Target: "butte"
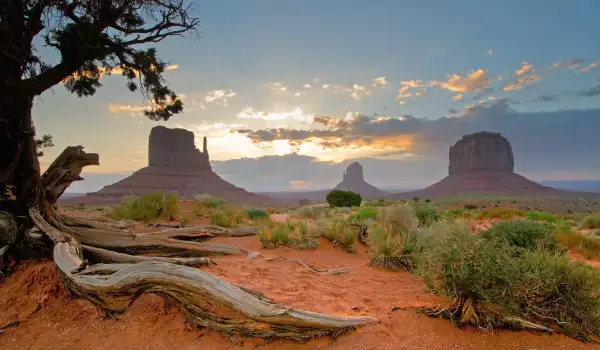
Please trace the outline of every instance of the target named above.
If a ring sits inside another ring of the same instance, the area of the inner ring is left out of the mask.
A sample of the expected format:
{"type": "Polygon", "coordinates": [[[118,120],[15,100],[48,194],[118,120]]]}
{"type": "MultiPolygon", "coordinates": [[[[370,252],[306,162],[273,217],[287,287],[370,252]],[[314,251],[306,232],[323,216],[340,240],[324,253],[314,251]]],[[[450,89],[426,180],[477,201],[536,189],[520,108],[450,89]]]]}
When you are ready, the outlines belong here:
{"type": "Polygon", "coordinates": [[[177,194],[180,199],[191,199],[203,196],[211,196],[221,198],[234,203],[256,204],[263,205],[276,205],[281,203],[273,198],[249,192],[224,180],[213,171],[210,163],[206,136],[203,140],[203,152],[199,151],[195,146],[194,135],[191,131],[177,128],[171,129],[161,126],[152,127],[149,138],[148,166],[136,171],[130,176],[118,182],[107,186],[96,192],[87,194],[81,197],[67,199],[64,204],[110,204],[119,203],[126,196],[136,196],[157,191],[177,194]]]}
{"type": "Polygon", "coordinates": [[[483,131],[464,136],[449,149],[449,175],[438,182],[421,190],[399,194],[395,197],[401,198],[414,197],[438,197],[477,194],[512,194],[553,195],[562,194],[567,191],[561,191],[534,182],[514,172],[514,155],[510,142],[499,133],[487,132],[483,131]]]}
{"type": "Polygon", "coordinates": [[[352,162],[343,173],[343,180],[333,189],[338,190],[351,191],[360,194],[363,199],[379,199],[390,195],[391,194],[381,190],[365,181],[363,172],[363,168],[361,164],[357,162],[352,162]]]}

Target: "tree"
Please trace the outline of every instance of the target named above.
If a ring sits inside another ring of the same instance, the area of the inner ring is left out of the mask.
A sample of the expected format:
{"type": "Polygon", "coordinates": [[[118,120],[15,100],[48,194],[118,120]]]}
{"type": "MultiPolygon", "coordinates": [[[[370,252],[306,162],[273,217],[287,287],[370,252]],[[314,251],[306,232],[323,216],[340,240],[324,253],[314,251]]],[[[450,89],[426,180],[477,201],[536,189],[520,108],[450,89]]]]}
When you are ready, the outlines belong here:
{"type": "Polygon", "coordinates": [[[362,199],[360,194],[349,191],[337,190],[331,190],[326,196],[326,200],[328,204],[332,207],[347,207],[360,206],[362,199]]]}
{"type": "Polygon", "coordinates": [[[205,255],[245,253],[241,248],[196,241],[199,235],[240,234],[213,227],[168,229],[152,236],[135,234],[101,224],[64,216],[54,211],[54,204],[71,182],[78,181],[83,167],[100,163],[98,155],[84,152],[81,146],[67,147],[41,176],[39,164],[39,149],[53,144],[50,136],[36,140],[31,114],[34,98],[60,83],[79,97],[92,96],[101,86],[101,76],[118,72],[125,77],[127,86],[131,91],[140,90],[150,102],[146,115],[154,121],[167,120],[184,109],[181,100],[165,83],[163,76],[166,65],[151,45],[172,37],[196,33],[199,20],[186,0],[1,0],[0,7],[0,268],[6,267],[10,256],[18,261],[34,254],[52,254],[67,289],[93,303],[109,315],[124,311],[131,302],[145,292],[152,292],[179,306],[195,324],[215,329],[230,337],[239,334],[270,338],[279,337],[306,339],[316,336],[342,334],[345,329],[373,320],[369,318],[340,318],[304,312],[272,303],[258,292],[230,284],[202,271],[188,267],[210,264],[205,255]],[[59,58],[52,66],[39,52],[40,44],[55,51],[59,58]],[[129,254],[139,251],[158,254],[184,254],[187,258],[138,256],[129,254]],[[216,314],[228,309],[224,315],[216,314]]]}

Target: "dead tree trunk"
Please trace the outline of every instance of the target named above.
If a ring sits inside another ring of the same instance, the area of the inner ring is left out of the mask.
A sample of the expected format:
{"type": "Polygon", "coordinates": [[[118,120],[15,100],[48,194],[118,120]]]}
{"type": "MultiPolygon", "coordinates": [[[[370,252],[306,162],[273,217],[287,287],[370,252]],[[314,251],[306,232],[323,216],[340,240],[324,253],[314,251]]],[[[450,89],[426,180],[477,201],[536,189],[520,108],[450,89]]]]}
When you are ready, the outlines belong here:
{"type": "Polygon", "coordinates": [[[196,258],[187,256],[205,256],[213,254],[242,254],[247,252],[237,247],[203,242],[205,238],[216,234],[249,235],[254,229],[225,232],[214,227],[169,229],[153,234],[136,234],[77,219],[61,217],[51,206],[73,181],[82,180],[80,173],[84,166],[98,164],[98,155],[85,153],[82,147],[67,147],[41,178],[39,192],[44,201],[41,205],[29,205],[27,217],[31,225],[17,228],[15,217],[10,212],[0,213],[0,236],[7,237],[19,236],[18,230],[29,229],[20,235],[30,242],[49,242],[52,247],[52,254],[64,284],[72,293],[88,300],[110,315],[124,312],[131,303],[144,293],[153,293],[178,306],[194,324],[219,331],[233,342],[243,337],[282,338],[305,340],[318,336],[338,336],[357,326],[376,321],[369,317],[338,317],[299,310],[272,303],[259,292],[236,286],[191,266],[200,266],[212,263],[206,258],[196,258]],[[130,254],[141,251],[165,255],[181,255],[187,258],[134,256],[130,254]],[[90,265],[89,261],[96,261],[100,263],[90,265]]]}

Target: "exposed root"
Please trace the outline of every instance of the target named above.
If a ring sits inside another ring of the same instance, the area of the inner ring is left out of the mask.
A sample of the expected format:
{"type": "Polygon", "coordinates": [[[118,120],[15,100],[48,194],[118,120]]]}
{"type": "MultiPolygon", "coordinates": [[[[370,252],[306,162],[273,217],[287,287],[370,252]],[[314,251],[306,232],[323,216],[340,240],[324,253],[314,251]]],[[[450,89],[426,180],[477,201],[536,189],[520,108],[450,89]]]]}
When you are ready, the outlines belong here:
{"type": "Polygon", "coordinates": [[[300,265],[309,271],[317,274],[324,275],[336,275],[344,273],[351,271],[349,268],[338,268],[329,270],[325,269],[316,269],[311,267],[298,258],[285,258],[277,257],[275,258],[266,258],[265,261],[285,261],[294,262],[300,265]]]}
{"type": "Polygon", "coordinates": [[[324,315],[285,307],[257,298],[257,292],[248,292],[201,270],[160,262],[145,262],[134,264],[99,264],[84,268],[80,273],[71,273],[84,263],[79,256],[79,250],[76,242],[59,242],[54,249],[54,258],[67,288],[77,295],[89,300],[99,307],[112,314],[122,313],[137,298],[144,293],[155,293],[166,299],[173,305],[177,305],[188,315],[188,319],[197,325],[217,330],[234,342],[239,337],[286,338],[298,340],[305,340],[318,336],[334,336],[343,331],[376,320],[368,317],[347,318],[324,315]]]}
{"type": "Polygon", "coordinates": [[[213,265],[217,264],[213,261],[205,257],[189,258],[154,257],[138,256],[130,255],[116,252],[100,248],[82,245],[84,252],[92,256],[97,260],[103,263],[128,263],[151,262],[160,262],[171,263],[179,265],[195,267],[213,265]]]}

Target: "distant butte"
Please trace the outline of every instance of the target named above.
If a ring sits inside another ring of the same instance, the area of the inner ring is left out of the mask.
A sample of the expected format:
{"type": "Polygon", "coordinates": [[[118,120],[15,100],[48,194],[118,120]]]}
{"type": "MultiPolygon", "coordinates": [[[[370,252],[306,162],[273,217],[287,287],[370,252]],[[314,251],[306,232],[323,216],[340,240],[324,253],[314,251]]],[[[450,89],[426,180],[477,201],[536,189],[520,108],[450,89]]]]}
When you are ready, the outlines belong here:
{"type": "Polygon", "coordinates": [[[340,190],[351,191],[360,194],[363,199],[378,199],[389,195],[389,194],[368,183],[364,179],[363,168],[361,164],[357,162],[352,162],[343,173],[343,180],[333,189],[340,190]]]}
{"type": "Polygon", "coordinates": [[[484,131],[464,136],[449,149],[449,175],[440,181],[422,190],[399,194],[395,197],[437,197],[470,194],[528,194],[545,195],[558,194],[562,191],[536,183],[514,172],[514,155],[510,142],[499,133],[487,132],[484,131]]]}
{"type": "Polygon", "coordinates": [[[278,201],[269,197],[249,192],[226,181],[213,172],[209,160],[206,136],[203,140],[203,151],[196,149],[193,132],[183,129],[171,129],[161,126],[156,126],[150,131],[148,150],[148,166],[136,171],[130,176],[116,183],[106,186],[97,192],[89,193],[84,196],[66,199],[63,204],[111,204],[120,202],[125,196],[133,195],[137,196],[147,193],[159,191],[172,193],[176,193],[181,199],[191,199],[207,195],[221,198],[234,203],[242,203],[268,205],[277,205],[278,201]]]}

